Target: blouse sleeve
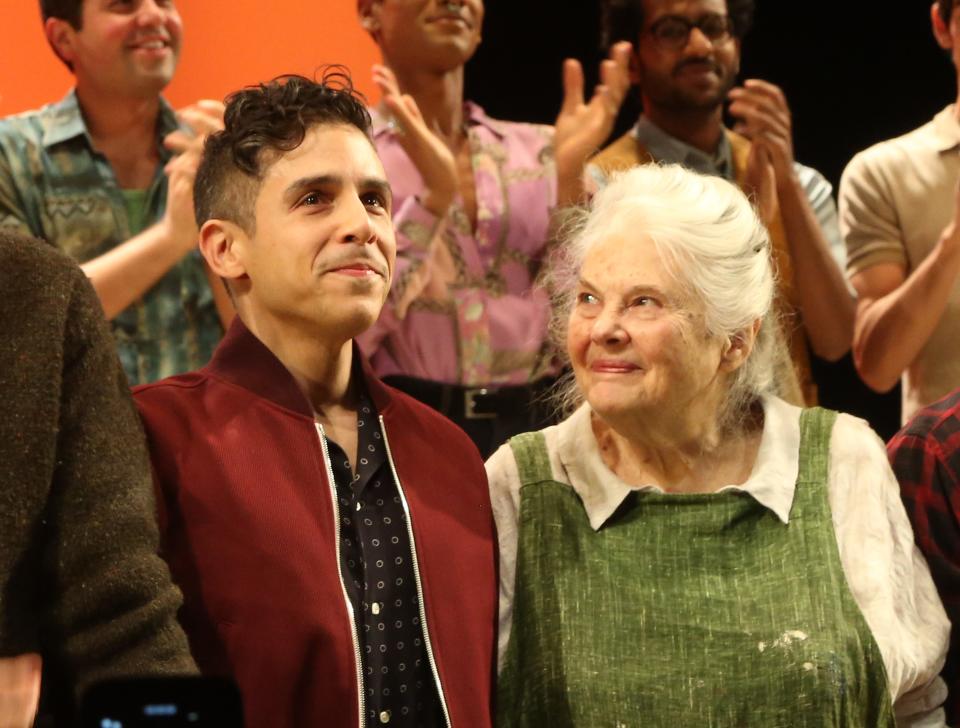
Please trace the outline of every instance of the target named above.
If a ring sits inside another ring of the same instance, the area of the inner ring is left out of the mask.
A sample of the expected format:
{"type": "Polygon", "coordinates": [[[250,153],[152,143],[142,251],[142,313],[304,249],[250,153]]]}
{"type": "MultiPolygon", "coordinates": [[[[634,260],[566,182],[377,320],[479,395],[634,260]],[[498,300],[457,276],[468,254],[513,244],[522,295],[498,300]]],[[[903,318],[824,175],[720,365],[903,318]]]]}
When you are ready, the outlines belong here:
{"type": "Polygon", "coordinates": [[[485,462],[489,484],[491,504],[497,531],[500,555],[499,574],[499,603],[498,658],[497,666],[498,674],[502,668],[511,629],[517,553],[520,477],[510,444],[504,444],[485,462]]]}
{"type": "Polygon", "coordinates": [[[950,625],[924,559],[914,543],[913,532],[900,498],[899,487],[888,461],[883,443],[865,422],[848,415],[839,415],[831,437],[829,483],[829,496],[842,565],[849,587],[867,622],[878,645],[884,662],[898,726],[944,726],[944,715],[941,706],[946,696],[946,687],[939,675],[946,655],[950,625]]]}

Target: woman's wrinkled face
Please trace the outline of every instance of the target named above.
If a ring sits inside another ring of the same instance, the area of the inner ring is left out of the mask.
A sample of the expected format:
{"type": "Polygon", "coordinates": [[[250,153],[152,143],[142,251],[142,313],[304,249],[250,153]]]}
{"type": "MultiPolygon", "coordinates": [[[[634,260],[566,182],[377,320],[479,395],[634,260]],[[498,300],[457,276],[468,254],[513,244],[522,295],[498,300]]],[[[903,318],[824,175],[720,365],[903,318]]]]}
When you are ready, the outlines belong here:
{"type": "Polygon", "coordinates": [[[679,283],[669,274],[652,240],[626,221],[616,224],[591,246],[582,265],[575,303],[568,322],[567,347],[578,386],[594,411],[606,420],[644,418],[682,411],[707,395],[714,396],[720,384],[721,343],[706,333],[700,304],[689,300],[679,283]]]}

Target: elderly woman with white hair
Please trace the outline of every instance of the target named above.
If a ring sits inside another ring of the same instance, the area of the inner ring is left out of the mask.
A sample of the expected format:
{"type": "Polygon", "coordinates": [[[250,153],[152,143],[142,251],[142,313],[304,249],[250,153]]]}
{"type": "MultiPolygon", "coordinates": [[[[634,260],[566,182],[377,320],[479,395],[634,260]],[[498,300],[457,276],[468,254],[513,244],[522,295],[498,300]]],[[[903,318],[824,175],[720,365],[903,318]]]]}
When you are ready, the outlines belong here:
{"type": "Polygon", "coordinates": [[[820,409],[801,410],[777,398],[771,305],[775,290],[767,233],[743,194],[732,184],[672,167],[647,166],[627,171],[596,196],[567,247],[566,349],[576,379],[567,402],[577,408],[559,425],[515,438],[496,452],[487,463],[501,554],[498,715],[500,726],[844,726],[943,725],[944,686],[939,676],[950,626],[914,539],[881,441],[862,420],[820,409]]]}

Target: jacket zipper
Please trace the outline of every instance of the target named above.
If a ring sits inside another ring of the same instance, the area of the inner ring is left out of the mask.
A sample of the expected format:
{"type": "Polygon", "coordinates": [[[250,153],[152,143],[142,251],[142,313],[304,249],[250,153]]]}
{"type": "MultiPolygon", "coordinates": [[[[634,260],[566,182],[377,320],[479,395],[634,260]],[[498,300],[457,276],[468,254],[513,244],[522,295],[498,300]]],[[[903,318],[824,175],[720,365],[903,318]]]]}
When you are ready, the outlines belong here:
{"type": "Polygon", "coordinates": [[[419,611],[427,655],[435,682],[436,687],[443,711],[447,727],[452,728],[452,724],[437,667],[427,622],[425,605],[416,547],[409,506],[393,460],[392,454],[383,417],[381,414],[379,420],[389,464],[399,493],[406,518],[406,524],[410,546],[413,569],[419,602],[419,611]]]}
{"type": "Polygon", "coordinates": [[[363,728],[365,724],[365,698],[363,680],[361,654],[354,610],[347,591],[343,577],[341,565],[340,532],[340,518],[339,499],[336,491],[334,477],[330,460],[326,437],[321,423],[315,423],[320,440],[332,501],[335,520],[335,538],[337,571],[351,627],[351,633],[354,650],[357,682],[359,715],[358,728],[363,728]]]}

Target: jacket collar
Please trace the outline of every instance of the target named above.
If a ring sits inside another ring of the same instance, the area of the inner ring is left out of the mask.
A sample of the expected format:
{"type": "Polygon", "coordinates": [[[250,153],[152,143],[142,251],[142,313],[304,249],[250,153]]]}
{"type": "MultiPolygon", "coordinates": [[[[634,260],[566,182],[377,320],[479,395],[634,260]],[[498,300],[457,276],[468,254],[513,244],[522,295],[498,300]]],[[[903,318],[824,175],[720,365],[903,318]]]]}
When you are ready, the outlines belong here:
{"type": "MultiPolygon", "coordinates": [[[[314,416],[312,407],[297,385],[295,379],[273,352],[244,325],[239,316],[235,316],[231,325],[209,363],[204,370],[211,375],[232,383],[251,392],[260,397],[312,421],[314,416]]],[[[393,405],[394,397],[390,389],[377,378],[355,341],[353,349],[354,372],[358,363],[370,397],[381,415],[386,416],[393,405]]]]}

